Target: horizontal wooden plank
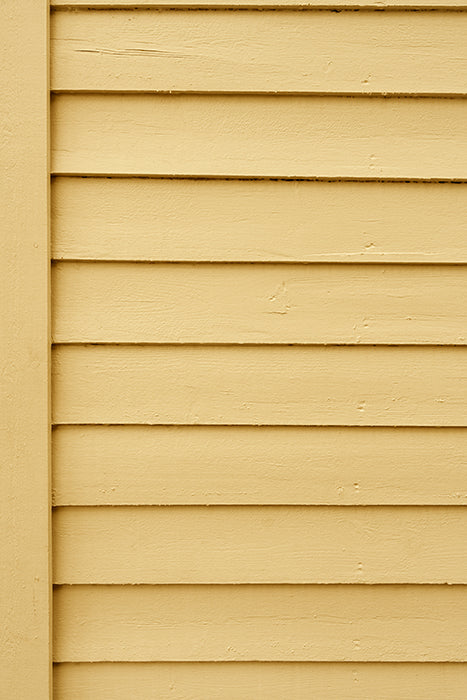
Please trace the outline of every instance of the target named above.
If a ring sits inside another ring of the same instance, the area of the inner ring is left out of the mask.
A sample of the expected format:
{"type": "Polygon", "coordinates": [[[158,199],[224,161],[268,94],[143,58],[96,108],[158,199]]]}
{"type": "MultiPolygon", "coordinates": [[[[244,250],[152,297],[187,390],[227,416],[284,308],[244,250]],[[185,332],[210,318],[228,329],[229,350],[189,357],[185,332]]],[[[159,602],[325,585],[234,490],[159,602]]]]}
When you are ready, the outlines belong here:
{"type": "Polygon", "coordinates": [[[253,343],[415,344],[465,345],[467,341],[467,266],[379,265],[203,264],[176,264],[85,262],[56,263],[53,270],[53,339],[60,343],[88,342],[93,343],[253,343]]]}
{"type": "Polygon", "coordinates": [[[467,198],[466,185],[447,183],[344,182],[251,180],[197,180],[141,178],[106,178],[56,177],[52,187],[52,253],[55,259],[86,259],[176,261],[366,262],[371,261],[402,262],[467,262],[467,239],[465,232],[467,217],[467,198]]]}
{"type": "Polygon", "coordinates": [[[385,506],[350,507],[332,506],[109,506],[105,507],[68,507],[55,509],[53,523],[54,559],[54,583],[60,584],[295,583],[467,583],[467,509],[462,506],[385,506]]]}
{"type": "Polygon", "coordinates": [[[57,426],[53,433],[54,505],[197,504],[329,504],[333,505],[408,504],[467,504],[466,472],[467,464],[467,430],[460,428],[376,428],[204,426],[57,426]]]}
{"type": "Polygon", "coordinates": [[[438,348],[428,347],[302,346],[111,346],[56,346],[53,357],[54,423],[242,424],[365,425],[465,425],[465,381],[467,373],[467,351],[460,347],[438,348]]]}
{"type": "Polygon", "coordinates": [[[111,661],[221,661],[229,660],[286,661],[466,661],[467,598],[465,586],[266,585],[204,586],[78,586],[56,587],[54,615],[55,634],[54,657],[56,662],[111,661]]]}
{"type": "Polygon", "coordinates": [[[254,92],[321,93],[465,94],[467,83],[467,14],[422,12],[394,13],[320,11],[316,13],[229,11],[140,11],[129,14],[116,10],[104,10],[100,12],[54,13],[51,27],[52,89],[62,91],[107,91],[254,92]]]}
{"type": "Polygon", "coordinates": [[[467,178],[467,99],[406,98],[218,95],[142,95],[62,94],[52,100],[52,170],[57,174],[125,174],[210,176],[441,179],[453,180],[467,178]]]}
{"type": "Polygon", "coordinates": [[[467,692],[467,664],[318,663],[295,663],[291,662],[273,663],[249,662],[205,663],[162,663],[127,663],[57,664],[54,673],[54,699],[59,700],[127,700],[148,700],[157,687],[157,700],[171,700],[175,698],[197,700],[251,700],[252,694],[259,700],[283,700],[288,697],[297,700],[309,700],[312,696],[324,700],[375,700],[407,700],[409,691],[411,700],[439,700],[444,697],[454,700],[464,700],[467,692]]]}
{"type": "Polygon", "coordinates": [[[63,8],[89,7],[96,8],[125,8],[134,9],[139,7],[146,8],[165,8],[169,7],[184,8],[240,8],[251,9],[274,8],[294,9],[339,8],[372,8],[376,9],[393,8],[417,8],[450,9],[465,8],[465,0],[313,0],[50,0],[50,5],[58,9],[63,8]]]}

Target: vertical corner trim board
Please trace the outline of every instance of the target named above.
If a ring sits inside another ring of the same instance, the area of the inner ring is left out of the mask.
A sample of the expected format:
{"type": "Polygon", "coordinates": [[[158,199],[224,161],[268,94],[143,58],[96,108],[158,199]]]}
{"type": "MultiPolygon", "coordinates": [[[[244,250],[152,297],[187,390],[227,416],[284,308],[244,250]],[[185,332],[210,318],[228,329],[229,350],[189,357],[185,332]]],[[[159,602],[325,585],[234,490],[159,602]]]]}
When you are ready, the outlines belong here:
{"type": "Polygon", "coordinates": [[[35,0],[0,3],[0,160],[2,164],[0,183],[1,217],[0,248],[0,392],[2,404],[0,411],[0,491],[2,500],[0,508],[0,697],[18,700],[48,700],[51,696],[51,650],[50,627],[51,614],[50,537],[50,412],[49,403],[50,381],[49,275],[50,261],[49,238],[49,179],[48,2],[35,0]]]}

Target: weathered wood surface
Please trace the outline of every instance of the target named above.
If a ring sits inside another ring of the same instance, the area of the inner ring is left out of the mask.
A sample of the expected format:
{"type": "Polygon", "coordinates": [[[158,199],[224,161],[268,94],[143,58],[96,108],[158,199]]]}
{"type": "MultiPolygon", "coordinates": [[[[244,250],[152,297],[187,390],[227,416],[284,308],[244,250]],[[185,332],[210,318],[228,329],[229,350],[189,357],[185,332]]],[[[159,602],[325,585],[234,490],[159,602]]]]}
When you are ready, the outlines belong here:
{"type": "Polygon", "coordinates": [[[393,13],[320,11],[315,13],[230,11],[199,12],[179,11],[142,11],[130,13],[105,10],[101,12],[60,12],[54,14],[51,30],[52,86],[53,90],[130,91],[335,93],[455,94],[465,94],[467,85],[467,14],[421,12],[393,13]]]}
{"type": "Polygon", "coordinates": [[[251,700],[252,690],[258,700],[283,700],[288,697],[297,700],[310,700],[310,695],[321,700],[374,700],[406,700],[410,692],[410,700],[439,700],[444,697],[454,700],[464,700],[467,692],[467,664],[462,664],[324,663],[295,663],[291,662],[271,663],[240,662],[228,663],[188,663],[102,663],[58,664],[55,670],[55,699],[60,700],[95,700],[96,696],[101,700],[127,700],[130,688],[132,700],[148,700],[157,687],[157,700],[172,700],[178,698],[185,700],[251,700]]]}
{"type": "Polygon", "coordinates": [[[56,177],[52,187],[53,255],[55,259],[178,261],[323,262],[467,262],[467,186],[458,184],[428,183],[210,180],[139,178],[106,178],[56,177]]]}
{"type": "Polygon", "coordinates": [[[467,266],[399,265],[352,265],[182,264],[67,262],[55,264],[53,271],[54,302],[53,323],[53,339],[60,343],[221,343],[412,344],[465,345],[467,341],[467,266]]]}
{"type": "Polygon", "coordinates": [[[311,96],[189,95],[140,95],[64,94],[55,96],[52,103],[52,169],[57,174],[117,174],[268,177],[377,178],[448,180],[467,179],[467,100],[461,99],[311,96]]]}
{"type": "Polygon", "coordinates": [[[466,472],[467,464],[467,430],[460,428],[385,428],[213,426],[56,426],[53,437],[54,489],[54,505],[258,504],[399,505],[446,505],[467,504],[466,472]]]}
{"type": "Polygon", "coordinates": [[[185,586],[75,586],[58,586],[55,591],[55,661],[221,661],[226,660],[311,661],[465,661],[467,615],[467,599],[464,586],[267,585],[185,586]]]}
{"type": "Polygon", "coordinates": [[[467,507],[418,507],[263,506],[256,506],[151,506],[65,507],[54,510],[54,584],[70,584],[291,583],[361,583],[370,584],[393,583],[467,583],[467,507]]]}
{"type": "MultiPolygon", "coordinates": [[[[466,263],[464,184],[467,179],[467,102],[448,96],[465,94],[464,13],[450,12],[223,12],[221,7],[323,8],[323,0],[184,0],[139,1],[140,10],[87,12],[85,6],[130,8],[129,0],[52,0],[53,12],[52,82],[59,95],[53,97],[53,257],[58,260],[54,275],[54,393],[54,503],[54,514],[55,642],[57,700],[180,698],[185,700],[306,698],[364,700],[464,700],[467,686],[467,667],[466,658],[467,601],[464,590],[466,581],[465,545],[466,503],[465,349],[451,345],[465,343],[464,268],[413,263],[466,263]],[[218,7],[218,12],[150,11],[170,7],[218,7]],[[266,94],[154,95],[164,91],[266,94]],[[406,263],[402,265],[335,265],[341,263],[406,263]],[[373,343],[375,347],[308,344],[373,343]]],[[[465,7],[464,0],[338,0],[329,7],[465,7]]]]}
{"type": "Polygon", "coordinates": [[[291,346],[112,346],[58,346],[53,353],[54,423],[236,424],[375,425],[466,426],[465,383],[467,372],[467,350],[460,347],[440,347],[291,346]]]}

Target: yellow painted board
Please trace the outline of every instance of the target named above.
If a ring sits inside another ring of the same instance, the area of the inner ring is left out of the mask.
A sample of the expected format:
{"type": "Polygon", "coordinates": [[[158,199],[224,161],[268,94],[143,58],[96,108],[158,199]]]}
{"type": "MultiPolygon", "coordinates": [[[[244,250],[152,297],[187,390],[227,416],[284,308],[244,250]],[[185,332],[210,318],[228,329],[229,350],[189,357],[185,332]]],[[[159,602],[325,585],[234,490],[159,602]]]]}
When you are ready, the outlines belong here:
{"type": "Polygon", "coordinates": [[[448,506],[384,506],[109,506],[105,507],[57,507],[54,512],[54,584],[158,584],[199,583],[205,584],[352,583],[378,584],[383,583],[467,583],[467,508],[448,506]]]}
{"type": "Polygon", "coordinates": [[[53,255],[55,259],[95,259],[164,261],[361,262],[374,261],[397,262],[467,262],[467,187],[463,184],[444,183],[345,182],[250,180],[215,180],[139,178],[106,178],[56,177],[52,187],[53,255]]]}
{"type": "Polygon", "coordinates": [[[230,11],[140,11],[129,14],[116,10],[97,12],[62,12],[54,14],[51,31],[52,83],[53,90],[130,91],[335,93],[465,94],[467,85],[467,14],[422,12],[393,13],[320,11],[315,13],[230,11]]]}
{"type": "Polygon", "coordinates": [[[57,346],[53,354],[54,423],[230,424],[369,425],[464,426],[466,422],[465,401],[465,381],[467,373],[467,351],[462,347],[270,346],[127,346],[57,346]]]}
{"type": "Polygon", "coordinates": [[[467,601],[465,586],[393,585],[272,585],[84,586],[74,585],[55,588],[55,633],[54,658],[56,662],[115,661],[402,661],[466,661],[467,601]]]}
{"type": "Polygon", "coordinates": [[[465,345],[467,341],[467,266],[315,264],[305,265],[277,264],[169,264],[109,262],[65,262],[54,265],[52,281],[54,291],[53,338],[57,343],[255,343],[414,344],[465,345]]]}
{"type": "Polygon", "coordinates": [[[467,504],[466,472],[467,464],[467,430],[460,428],[415,428],[204,426],[57,426],[53,433],[54,505],[225,504],[301,504],[360,505],[381,504],[446,505],[467,504]]]}
{"type": "Polygon", "coordinates": [[[54,96],[52,104],[52,167],[55,174],[123,174],[211,176],[435,179],[453,180],[467,178],[467,100],[462,99],[307,96],[82,94],[63,94],[54,96]]]}
{"type": "Polygon", "coordinates": [[[56,664],[54,674],[55,700],[127,700],[147,700],[152,697],[162,700],[251,700],[252,695],[259,700],[283,700],[288,697],[297,700],[308,700],[312,697],[322,700],[436,700],[447,698],[451,700],[464,700],[467,693],[467,664],[425,663],[421,664],[393,663],[299,663],[290,662],[268,663],[255,662],[183,663],[109,663],[56,664]]]}
{"type": "Polygon", "coordinates": [[[204,8],[208,7],[257,9],[266,8],[302,9],[319,7],[328,8],[336,7],[363,8],[369,7],[374,9],[395,8],[429,8],[452,9],[465,7],[465,0],[327,0],[277,0],[51,0],[50,5],[57,8],[91,7],[96,8],[127,8],[132,9],[140,7],[147,8],[187,7],[204,8]]]}
{"type": "Polygon", "coordinates": [[[50,521],[50,476],[49,461],[50,439],[49,389],[50,353],[49,302],[49,206],[48,119],[49,92],[48,77],[48,3],[35,0],[0,3],[0,157],[2,171],[0,182],[1,219],[0,244],[0,491],[1,495],[0,514],[0,698],[7,700],[49,700],[51,693],[50,611],[51,603],[51,583],[49,553],[50,521]]]}

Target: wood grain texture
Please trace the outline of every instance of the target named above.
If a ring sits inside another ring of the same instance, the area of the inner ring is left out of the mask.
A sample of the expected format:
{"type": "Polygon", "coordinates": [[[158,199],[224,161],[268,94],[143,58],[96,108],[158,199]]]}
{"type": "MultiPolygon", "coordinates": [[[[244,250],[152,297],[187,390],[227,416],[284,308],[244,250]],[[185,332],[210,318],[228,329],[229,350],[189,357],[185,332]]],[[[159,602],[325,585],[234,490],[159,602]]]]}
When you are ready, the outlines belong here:
{"type": "Polygon", "coordinates": [[[109,506],[56,508],[54,512],[54,584],[67,584],[292,583],[467,583],[467,509],[462,506],[385,507],[277,506],[109,506]]]}
{"type": "Polygon", "coordinates": [[[108,700],[127,700],[130,692],[132,700],[216,700],[251,700],[252,694],[260,700],[283,700],[288,697],[297,700],[309,700],[314,697],[324,700],[411,700],[439,700],[444,697],[450,700],[465,700],[467,689],[467,664],[424,664],[320,663],[292,663],[221,662],[217,663],[126,663],[58,664],[55,668],[55,700],[108,700]]]}
{"type": "Polygon", "coordinates": [[[273,8],[294,9],[337,8],[372,8],[376,9],[393,8],[406,8],[461,9],[465,8],[465,0],[313,0],[50,0],[50,5],[55,8],[74,8],[78,7],[109,8],[124,8],[133,9],[139,7],[165,8],[169,7],[188,8],[239,8],[252,9],[273,8]]]}
{"type": "Polygon", "coordinates": [[[55,661],[224,661],[229,660],[312,661],[465,661],[467,617],[467,599],[464,586],[418,586],[312,585],[142,586],[62,586],[55,589],[55,661]]]}
{"type": "Polygon", "coordinates": [[[142,11],[130,13],[104,10],[100,12],[54,13],[51,30],[52,86],[54,90],[128,91],[337,93],[450,94],[465,94],[467,83],[467,14],[438,14],[431,12],[405,13],[345,12],[321,11],[316,13],[229,11],[142,11]]]}
{"type": "Polygon", "coordinates": [[[362,262],[371,261],[410,262],[467,262],[467,193],[465,185],[432,183],[207,180],[136,178],[104,178],[56,177],[52,187],[53,255],[55,259],[90,259],[163,261],[362,262]]]}
{"type": "Polygon", "coordinates": [[[401,505],[446,505],[467,504],[466,470],[467,466],[467,430],[459,428],[377,428],[202,426],[56,426],[53,437],[54,489],[54,505],[260,504],[401,505]]]}
{"type": "Polygon", "coordinates": [[[289,347],[267,346],[57,346],[53,355],[54,423],[243,424],[394,425],[465,426],[465,380],[467,372],[467,353],[465,348],[332,346],[289,347]]]}
{"type": "Polygon", "coordinates": [[[48,3],[35,0],[0,3],[0,159],[2,166],[0,185],[1,214],[0,219],[0,397],[0,490],[1,496],[0,519],[0,697],[13,700],[49,700],[51,693],[50,617],[51,595],[49,548],[50,522],[50,422],[49,399],[50,342],[49,315],[49,257],[48,70],[48,3]]]}
{"type": "Polygon", "coordinates": [[[52,104],[52,167],[55,174],[116,174],[275,177],[444,179],[451,180],[467,178],[467,101],[462,99],[282,96],[116,95],[108,94],[68,95],[56,95],[52,104]]]}
{"type": "Polygon", "coordinates": [[[467,341],[467,266],[399,265],[353,265],[181,264],[83,262],[65,262],[54,265],[52,280],[54,290],[53,341],[60,343],[251,343],[415,344],[465,345],[467,341]]]}

